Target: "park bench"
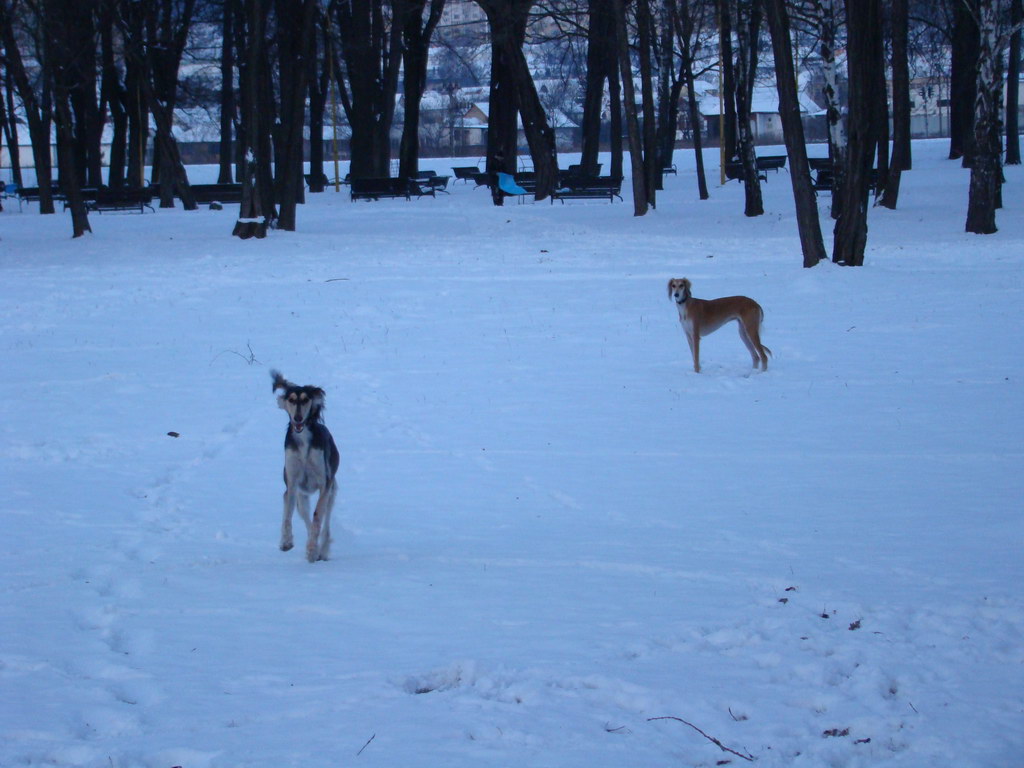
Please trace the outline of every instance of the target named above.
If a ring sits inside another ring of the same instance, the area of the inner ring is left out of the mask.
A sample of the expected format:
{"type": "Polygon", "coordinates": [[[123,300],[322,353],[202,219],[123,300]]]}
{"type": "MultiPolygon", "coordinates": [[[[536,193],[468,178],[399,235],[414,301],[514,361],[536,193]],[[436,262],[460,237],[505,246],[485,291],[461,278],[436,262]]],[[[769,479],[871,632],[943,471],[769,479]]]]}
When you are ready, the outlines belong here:
{"type": "Polygon", "coordinates": [[[226,203],[241,203],[242,195],[242,183],[214,183],[212,184],[195,184],[189,186],[197,204],[226,203]]]}
{"type": "Polygon", "coordinates": [[[431,196],[436,196],[435,192],[443,192],[448,194],[447,186],[451,177],[447,175],[442,176],[437,174],[437,172],[432,170],[424,170],[418,172],[412,179],[422,187],[429,188],[431,196]]]}
{"type": "MultiPolygon", "coordinates": [[[[409,201],[414,183],[408,179],[397,177],[379,177],[373,178],[350,179],[350,192],[352,202],[359,199],[372,200],[379,200],[383,198],[396,198],[403,197],[409,201]]],[[[415,185],[419,194],[419,186],[415,185]]]]}
{"type": "Polygon", "coordinates": [[[493,173],[476,171],[472,174],[471,179],[474,183],[476,188],[482,186],[490,187],[493,182],[493,173]]]}
{"type": "Polygon", "coordinates": [[[759,171],[773,170],[776,172],[785,167],[787,159],[787,155],[775,155],[771,156],[756,157],[756,166],[759,171]]]}
{"type": "Polygon", "coordinates": [[[598,163],[594,168],[592,173],[590,173],[584,168],[582,164],[570,164],[564,172],[563,172],[565,176],[573,177],[588,176],[600,176],[602,164],[598,163]]]}
{"type": "Polygon", "coordinates": [[[662,177],[668,174],[677,175],[677,166],[674,164],[669,164],[662,167],[661,170],[662,177]]]}
{"type": "MultiPolygon", "coordinates": [[[[19,203],[24,202],[39,202],[40,198],[40,188],[37,186],[33,187],[19,187],[14,194],[19,198],[19,203]]],[[[55,200],[61,200],[62,196],[60,192],[59,187],[56,183],[51,184],[52,195],[55,200]]]]}
{"type": "Polygon", "coordinates": [[[462,180],[465,182],[473,181],[476,174],[480,172],[478,166],[459,166],[457,167],[451,167],[456,180],[462,180]]]}
{"type": "Polygon", "coordinates": [[[128,187],[115,189],[103,186],[96,188],[83,188],[82,192],[86,202],[87,209],[93,212],[134,211],[144,214],[146,207],[155,212],[152,204],[153,194],[151,188],[128,187]]]}
{"type": "MultiPolygon", "coordinates": [[[[743,164],[738,161],[732,161],[725,164],[725,175],[727,180],[743,180],[744,176],[743,164]]],[[[758,180],[767,181],[767,176],[765,172],[760,169],[756,171],[758,180]]]]}
{"type": "MultiPolygon", "coordinates": [[[[816,170],[812,181],[812,185],[815,190],[832,191],[834,187],[835,178],[831,162],[827,165],[819,165],[816,170]]],[[[878,183],[878,168],[872,168],[869,174],[869,186],[874,189],[878,183]]]]}
{"type": "Polygon", "coordinates": [[[612,203],[617,196],[621,201],[621,178],[608,176],[581,176],[567,177],[561,180],[558,188],[554,190],[551,197],[552,203],[557,199],[564,203],[564,199],[607,199],[612,203]]]}
{"type": "Polygon", "coordinates": [[[832,168],[827,168],[823,167],[816,170],[814,177],[812,181],[812,185],[815,190],[824,190],[831,191],[834,183],[834,174],[832,168]]]}

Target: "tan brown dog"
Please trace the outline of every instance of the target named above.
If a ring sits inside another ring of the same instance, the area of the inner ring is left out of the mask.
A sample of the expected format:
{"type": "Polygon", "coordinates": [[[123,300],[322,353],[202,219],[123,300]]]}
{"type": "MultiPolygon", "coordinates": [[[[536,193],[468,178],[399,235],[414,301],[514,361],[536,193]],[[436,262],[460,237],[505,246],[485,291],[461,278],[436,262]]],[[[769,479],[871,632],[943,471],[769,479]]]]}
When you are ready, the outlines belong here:
{"type": "Polygon", "coordinates": [[[739,325],[740,336],[751,355],[754,369],[767,370],[768,357],[772,352],[760,342],[760,328],[764,313],[760,305],[751,298],[744,296],[733,296],[707,300],[693,298],[691,294],[691,281],[685,278],[675,278],[668,281],[668,297],[676,303],[680,321],[683,327],[692,355],[695,372],[700,372],[699,352],[700,338],[711,334],[729,321],[736,320],[739,325]]]}

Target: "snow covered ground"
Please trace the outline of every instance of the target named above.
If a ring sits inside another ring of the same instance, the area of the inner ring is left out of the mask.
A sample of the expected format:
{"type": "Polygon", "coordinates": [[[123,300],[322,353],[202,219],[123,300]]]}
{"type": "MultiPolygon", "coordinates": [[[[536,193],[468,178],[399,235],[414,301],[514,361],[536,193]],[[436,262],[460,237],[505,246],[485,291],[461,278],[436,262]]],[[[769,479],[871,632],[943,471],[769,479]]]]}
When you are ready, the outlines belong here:
{"type": "Polygon", "coordinates": [[[944,142],[918,142],[897,211],[872,209],[866,267],[802,269],[787,173],[769,176],[764,217],[744,219],[738,183],[697,201],[691,153],[680,151],[656,212],[636,220],[629,202],[491,206],[486,192],[461,183],[436,199],[355,204],[329,191],[299,209],[299,230],[245,243],[229,236],[236,210],[92,216],[93,235],[73,242],[69,219],[10,206],[0,216],[0,344],[6,393],[0,404],[0,516],[6,541],[0,563],[0,764],[141,768],[388,766],[717,766],[780,766],[1009,768],[1024,763],[1024,533],[1022,297],[1024,171],[1010,167],[996,236],[964,234],[968,172],[944,158],[944,142]],[[310,566],[297,549],[278,552],[284,417],[272,398],[268,368],[328,390],[327,420],[342,453],[333,560],[310,566]],[[748,293],[765,307],[764,341],[775,352],[767,374],[748,375],[749,359],[732,327],[704,340],[702,374],[695,374],[665,284],[670,276],[690,276],[697,297],[748,293]]]}

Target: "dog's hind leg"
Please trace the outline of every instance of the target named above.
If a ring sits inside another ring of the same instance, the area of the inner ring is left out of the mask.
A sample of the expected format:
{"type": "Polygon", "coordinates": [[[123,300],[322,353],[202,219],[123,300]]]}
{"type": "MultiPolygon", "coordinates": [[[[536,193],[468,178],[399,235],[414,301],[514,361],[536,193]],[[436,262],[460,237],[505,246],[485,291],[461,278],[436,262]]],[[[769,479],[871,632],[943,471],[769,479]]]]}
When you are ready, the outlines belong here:
{"type": "Polygon", "coordinates": [[[758,369],[767,370],[768,360],[766,350],[760,342],[759,331],[756,325],[752,325],[749,329],[741,320],[738,324],[741,339],[751,355],[752,359],[753,368],[758,369]]]}
{"type": "Polygon", "coordinates": [[[754,369],[758,369],[761,361],[758,351],[743,322],[741,320],[738,324],[740,337],[752,358],[752,364],[754,369]]]}

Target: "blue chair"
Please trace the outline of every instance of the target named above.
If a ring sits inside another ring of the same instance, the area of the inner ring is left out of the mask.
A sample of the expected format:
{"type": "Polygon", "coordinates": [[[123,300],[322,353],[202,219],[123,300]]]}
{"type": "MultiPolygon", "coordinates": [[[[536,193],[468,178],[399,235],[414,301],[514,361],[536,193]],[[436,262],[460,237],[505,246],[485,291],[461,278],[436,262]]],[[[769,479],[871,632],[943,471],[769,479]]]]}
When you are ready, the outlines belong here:
{"type": "Polygon", "coordinates": [[[510,174],[502,172],[497,172],[498,184],[499,189],[507,195],[516,196],[520,196],[528,194],[526,190],[519,186],[515,181],[514,177],[510,174]]]}

